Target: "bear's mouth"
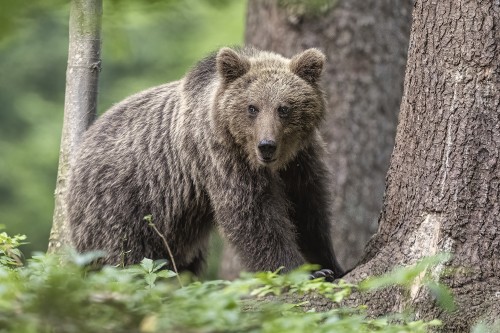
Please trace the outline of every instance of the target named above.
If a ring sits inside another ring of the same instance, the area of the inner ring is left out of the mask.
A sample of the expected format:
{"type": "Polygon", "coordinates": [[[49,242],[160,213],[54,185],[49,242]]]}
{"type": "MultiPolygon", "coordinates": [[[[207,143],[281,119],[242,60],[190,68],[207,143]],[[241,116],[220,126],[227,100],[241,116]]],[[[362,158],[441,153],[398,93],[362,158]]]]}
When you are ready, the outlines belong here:
{"type": "Polygon", "coordinates": [[[260,156],[258,158],[259,162],[260,162],[265,165],[268,165],[273,163],[273,162],[277,161],[277,158],[264,158],[260,156]]]}

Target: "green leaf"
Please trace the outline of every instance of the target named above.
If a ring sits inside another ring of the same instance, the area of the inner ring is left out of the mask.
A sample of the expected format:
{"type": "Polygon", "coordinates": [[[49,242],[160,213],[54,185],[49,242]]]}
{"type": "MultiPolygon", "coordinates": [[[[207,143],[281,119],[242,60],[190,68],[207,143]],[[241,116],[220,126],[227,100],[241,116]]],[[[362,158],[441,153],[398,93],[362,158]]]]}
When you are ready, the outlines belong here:
{"type": "Polygon", "coordinates": [[[141,262],[140,264],[143,269],[147,272],[149,273],[153,272],[154,264],[153,260],[146,258],[144,258],[141,262]]]}
{"type": "Polygon", "coordinates": [[[432,294],[436,299],[439,305],[444,309],[449,312],[455,311],[456,307],[453,296],[449,288],[443,284],[437,283],[433,281],[430,281],[425,284],[430,290],[432,294]]]}
{"type": "Polygon", "coordinates": [[[411,285],[418,276],[426,271],[429,267],[433,267],[439,264],[443,264],[450,259],[451,255],[448,253],[442,253],[434,256],[424,258],[415,264],[411,266],[402,267],[402,266],[395,267],[392,271],[377,277],[371,277],[361,282],[359,286],[361,290],[371,291],[390,286],[402,286],[407,287],[411,285]]]}
{"type": "Polygon", "coordinates": [[[175,276],[178,275],[174,272],[169,270],[162,270],[156,273],[158,277],[166,278],[170,278],[175,276]]]}
{"type": "Polygon", "coordinates": [[[153,271],[155,272],[159,270],[165,266],[168,262],[169,261],[165,260],[161,259],[163,260],[158,260],[154,261],[154,267],[153,271]]]}
{"type": "Polygon", "coordinates": [[[155,286],[155,282],[157,278],[157,274],[155,273],[151,273],[145,276],[145,280],[147,283],[149,287],[149,288],[153,288],[155,286]]]}

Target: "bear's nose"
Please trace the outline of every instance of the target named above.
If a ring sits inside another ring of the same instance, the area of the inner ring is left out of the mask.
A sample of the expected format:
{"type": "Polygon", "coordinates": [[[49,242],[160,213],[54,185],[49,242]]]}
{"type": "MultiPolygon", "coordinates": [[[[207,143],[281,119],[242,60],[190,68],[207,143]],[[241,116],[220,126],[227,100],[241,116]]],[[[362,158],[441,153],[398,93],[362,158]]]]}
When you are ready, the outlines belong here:
{"type": "Polygon", "coordinates": [[[276,150],[277,146],[275,141],[271,140],[263,139],[265,140],[260,141],[258,145],[258,148],[261,154],[261,157],[266,161],[267,161],[271,160],[276,150]]]}

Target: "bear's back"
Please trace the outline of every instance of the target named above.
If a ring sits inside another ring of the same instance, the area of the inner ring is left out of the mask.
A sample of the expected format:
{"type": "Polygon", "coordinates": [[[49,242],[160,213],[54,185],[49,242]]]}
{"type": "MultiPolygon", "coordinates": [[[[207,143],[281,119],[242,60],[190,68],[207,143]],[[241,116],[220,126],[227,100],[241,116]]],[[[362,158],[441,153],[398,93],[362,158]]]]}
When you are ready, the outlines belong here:
{"type": "MultiPolygon", "coordinates": [[[[71,171],[68,198],[68,213],[75,245],[79,251],[123,248],[116,243],[128,238],[157,239],[143,219],[147,215],[152,215],[162,232],[169,234],[168,226],[159,222],[187,219],[185,207],[208,214],[205,201],[197,205],[189,201],[199,200],[200,194],[195,192],[192,183],[179,161],[183,159],[174,138],[181,110],[180,103],[180,81],[152,88],[129,97],[111,108],[94,123],[85,134],[71,171]],[[92,233],[99,232],[106,229],[107,237],[93,237],[92,233]],[[123,228],[124,221],[130,226],[123,228]]],[[[150,247],[163,251],[163,245],[159,243],[150,247]]],[[[116,258],[119,253],[108,253],[109,257],[116,258]]]]}

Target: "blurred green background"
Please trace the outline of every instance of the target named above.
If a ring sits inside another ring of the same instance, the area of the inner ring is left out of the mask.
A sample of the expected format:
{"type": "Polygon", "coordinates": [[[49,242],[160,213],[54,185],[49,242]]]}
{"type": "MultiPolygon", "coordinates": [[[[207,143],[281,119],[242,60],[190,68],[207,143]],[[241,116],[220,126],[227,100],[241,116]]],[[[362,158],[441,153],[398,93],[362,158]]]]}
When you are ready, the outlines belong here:
{"type": "MultiPolygon", "coordinates": [[[[46,251],[52,219],[60,137],[62,128],[68,37],[69,1],[55,0],[0,0],[0,222],[10,234],[21,233],[27,235],[30,243],[22,249],[27,256],[34,251],[46,251]]],[[[224,45],[240,45],[243,41],[246,0],[152,0],[144,1],[122,0],[104,0],[102,43],[102,68],[99,91],[99,113],[103,112],[113,104],[133,93],[152,86],[181,78],[194,63],[208,53],[224,45]]]]}

